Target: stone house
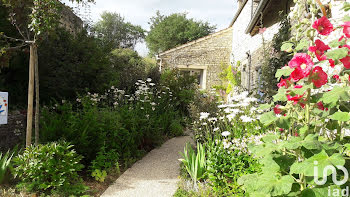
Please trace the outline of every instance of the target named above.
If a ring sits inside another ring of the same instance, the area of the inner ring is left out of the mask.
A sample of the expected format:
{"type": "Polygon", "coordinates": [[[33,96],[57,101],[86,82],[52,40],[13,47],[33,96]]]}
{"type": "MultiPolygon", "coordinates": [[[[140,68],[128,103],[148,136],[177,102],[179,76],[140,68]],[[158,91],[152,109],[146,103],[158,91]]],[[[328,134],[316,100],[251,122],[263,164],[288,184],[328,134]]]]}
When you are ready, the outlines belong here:
{"type": "MultiPolygon", "coordinates": [[[[281,14],[286,14],[291,16],[291,10],[294,6],[293,0],[236,0],[238,7],[228,28],[208,36],[161,53],[158,58],[159,65],[163,68],[176,67],[180,69],[199,73],[200,83],[202,89],[208,89],[216,85],[222,84],[218,74],[222,72],[221,63],[236,65],[240,61],[241,79],[241,84],[244,89],[250,91],[259,86],[262,63],[264,59],[264,51],[263,42],[268,46],[270,45],[274,35],[278,33],[280,26],[281,14]],[[262,36],[259,32],[260,27],[266,28],[262,36]]],[[[344,15],[341,10],[342,5],[346,0],[329,0],[332,4],[332,18],[338,18],[344,15]]]]}
{"type": "Polygon", "coordinates": [[[198,82],[201,89],[208,89],[216,85],[221,85],[221,80],[218,75],[222,72],[221,64],[230,64],[232,45],[232,28],[230,27],[220,31],[196,40],[180,46],[161,53],[157,57],[160,68],[162,70],[169,68],[177,68],[184,72],[188,72],[191,74],[197,74],[198,78],[198,82]]]}

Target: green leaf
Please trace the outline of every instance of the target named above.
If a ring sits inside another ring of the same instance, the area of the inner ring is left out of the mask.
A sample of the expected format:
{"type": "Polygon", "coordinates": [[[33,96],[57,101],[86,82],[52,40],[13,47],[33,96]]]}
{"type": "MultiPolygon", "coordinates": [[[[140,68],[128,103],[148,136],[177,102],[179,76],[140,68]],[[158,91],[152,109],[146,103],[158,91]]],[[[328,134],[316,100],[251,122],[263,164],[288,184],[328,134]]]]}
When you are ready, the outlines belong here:
{"type": "Polygon", "coordinates": [[[349,15],[345,15],[343,19],[343,22],[347,22],[350,21],[350,16],[349,15]]]}
{"type": "Polygon", "coordinates": [[[305,39],[303,39],[300,41],[295,49],[297,50],[295,51],[299,51],[304,49],[308,47],[309,45],[309,41],[308,40],[304,38],[305,39]]]}
{"type": "Polygon", "coordinates": [[[265,113],[260,116],[260,122],[267,126],[276,121],[278,118],[273,111],[272,111],[265,113]]]}
{"type": "Polygon", "coordinates": [[[266,103],[268,104],[263,104],[259,105],[259,108],[257,109],[261,110],[265,110],[269,109],[273,106],[272,102],[271,104],[266,103]]]}
{"type": "Polygon", "coordinates": [[[280,118],[276,121],[276,125],[281,128],[288,130],[289,129],[291,125],[290,118],[288,116],[284,117],[284,116],[280,118]]]}
{"type": "Polygon", "coordinates": [[[292,176],[288,175],[283,176],[280,178],[276,178],[278,177],[272,174],[268,175],[269,174],[263,174],[263,175],[259,177],[258,184],[259,190],[262,191],[269,191],[271,192],[271,196],[278,196],[287,194],[291,191],[293,183],[295,182],[292,176]]]}
{"type": "Polygon", "coordinates": [[[289,76],[294,70],[294,69],[287,67],[286,68],[280,69],[279,68],[275,74],[275,77],[277,78],[278,82],[282,76],[289,76]]]}
{"type": "Polygon", "coordinates": [[[293,92],[298,95],[300,95],[304,94],[307,89],[312,88],[313,88],[313,84],[307,84],[309,85],[305,85],[301,88],[293,89],[293,92]]]}
{"type": "Polygon", "coordinates": [[[281,101],[287,101],[286,92],[287,90],[284,88],[279,88],[278,92],[277,94],[273,96],[274,102],[281,101]]]}
{"type": "Polygon", "coordinates": [[[286,42],[288,43],[284,43],[281,47],[281,51],[291,52],[293,49],[294,44],[292,43],[286,42]]]}
{"type": "Polygon", "coordinates": [[[268,134],[262,138],[262,142],[263,141],[266,143],[272,143],[281,137],[280,136],[279,134],[268,134]]]}
{"type": "Polygon", "coordinates": [[[255,156],[260,157],[264,157],[275,151],[280,150],[280,147],[277,145],[273,143],[265,143],[258,146],[254,145],[249,147],[249,149],[255,156]]]}
{"type": "Polygon", "coordinates": [[[280,166],[276,163],[271,155],[269,155],[260,160],[260,163],[263,164],[262,171],[264,173],[269,173],[273,174],[279,171],[280,171],[280,166]]]}
{"type": "Polygon", "coordinates": [[[350,120],[350,116],[349,112],[336,112],[330,116],[330,119],[335,120],[342,121],[346,121],[350,120]]]}
{"type": "Polygon", "coordinates": [[[344,47],[342,48],[334,49],[334,50],[326,52],[326,54],[324,54],[328,57],[327,58],[335,60],[338,60],[343,58],[347,56],[348,52],[348,48],[344,47]]]}
{"type": "Polygon", "coordinates": [[[340,41],[337,39],[332,41],[329,43],[329,46],[332,48],[336,48],[345,44],[346,44],[345,39],[344,39],[341,41],[340,41]]]}
{"type": "MultiPolygon", "coordinates": [[[[322,152],[318,153],[304,161],[300,163],[295,163],[291,166],[290,173],[291,174],[304,174],[307,176],[314,176],[316,175],[314,171],[315,169],[315,162],[317,162],[318,177],[323,177],[323,169],[330,165],[337,166],[337,165],[344,166],[345,162],[345,160],[342,156],[341,154],[337,153],[333,154],[330,158],[328,155],[325,151],[326,150],[322,150],[322,152]]],[[[327,176],[329,176],[332,172],[328,170],[327,172],[327,176]]]]}
{"type": "Polygon", "coordinates": [[[337,102],[341,100],[345,100],[346,101],[350,99],[348,92],[349,91],[349,87],[343,87],[335,86],[331,91],[324,93],[321,99],[321,101],[322,101],[327,104],[331,104],[336,105],[337,102]]]}

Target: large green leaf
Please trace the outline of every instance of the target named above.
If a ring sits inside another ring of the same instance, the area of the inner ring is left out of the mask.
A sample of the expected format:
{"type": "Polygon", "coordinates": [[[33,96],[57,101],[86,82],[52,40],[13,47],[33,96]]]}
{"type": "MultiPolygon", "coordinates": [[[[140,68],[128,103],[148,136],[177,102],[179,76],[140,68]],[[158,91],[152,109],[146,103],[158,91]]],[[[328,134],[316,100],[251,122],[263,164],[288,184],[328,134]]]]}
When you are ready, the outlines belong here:
{"type": "Polygon", "coordinates": [[[264,157],[270,154],[275,151],[280,150],[280,147],[277,145],[273,143],[266,143],[256,146],[250,146],[249,149],[255,156],[260,157],[264,157]]]}
{"type": "Polygon", "coordinates": [[[295,51],[299,51],[304,49],[308,47],[309,45],[309,41],[308,40],[304,38],[305,39],[303,39],[300,41],[295,49],[297,50],[295,51]]]}
{"type": "Polygon", "coordinates": [[[262,170],[263,173],[269,173],[273,174],[278,172],[279,170],[280,172],[280,167],[276,162],[271,155],[269,155],[265,157],[260,160],[260,163],[263,165],[262,170]]]}
{"type": "Polygon", "coordinates": [[[264,124],[265,125],[269,125],[278,119],[278,118],[273,111],[272,111],[265,113],[260,116],[260,122],[264,124]]]}
{"type": "Polygon", "coordinates": [[[313,84],[307,84],[309,85],[305,85],[301,88],[293,89],[293,92],[298,95],[301,95],[305,93],[307,89],[312,88],[313,88],[313,84]]]}
{"type": "Polygon", "coordinates": [[[291,150],[293,150],[302,147],[302,146],[309,150],[318,149],[321,147],[320,143],[317,138],[318,136],[313,134],[309,134],[305,139],[303,139],[300,137],[292,137],[287,141],[283,144],[283,148],[285,148],[291,150]]]}
{"type": "Polygon", "coordinates": [[[279,82],[279,79],[283,76],[288,76],[292,73],[294,69],[288,67],[286,68],[280,69],[279,68],[275,74],[275,76],[279,82]]]}
{"type": "Polygon", "coordinates": [[[271,196],[276,196],[285,195],[289,193],[291,191],[293,183],[295,182],[292,176],[288,175],[283,176],[279,178],[273,174],[262,174],[258,179],[258,186],[259,190],[257,191],[264,191],[264,193],[268,193],[266,192],[270,190],[271,196]]]}
{"type": "MultiPolygon", "coordinates": [[[[298,163],[294,163],[291,167],[290,173],[293,174],[304,174],[307,176],[314,176],[315,174],[314,170],[315,168],[315,162],[319,163],[318,164],[317,167],[318,177],[323,177],[323,169],[330,165],[337,166],[337,165],[344,166],[345,162],[345,160],[342,156],[341,154],[337,153],[329,157],[325,150],[321,150],[323,151],[319,153],[302,162],[298,163]]],[[[331,174],[332,172],[328,170],[327,172],[327,176],[331,174]]]]}
{"type": "Polygon", "coordinates": [[[335,86],[331,91],[324,93],[321,99],[324,103],[329,104],[335,104],[339,101],[341,100],[345,100],[346,101],[350,99],[348,92],[349,91],[349,87],[343,87],[335,86]]]}
{"type": "Polygon", "coordinates": [[[277,94],[273,96],[274,102],[281,101],[287,101],[286,92],[287,90],[284,88],[279,88],[278,92],[277,94]]]}
{"type": "Polygon", "coordinates": [[[284,42],[282,46],[281,47],[281,51],[291,52],[293,49],[294,44],[289,42],[285,43],[284,42]]]}
{"type": "Polygon", "coordinates": [[[343,58],[347,56],[348,52],[348,48],[344,47],[342,48],[335,49],[327,52],[326,52],[325,56],[326,54],[327,58],[335,60],[338,60],[343,58]]]}
{"type": "Polygon", "coordinates": [[[330,119],[335,120],[342,121],[346,121],[350,120],[350,116],[349,112],[336,112],[330,116],[330,119]]]}

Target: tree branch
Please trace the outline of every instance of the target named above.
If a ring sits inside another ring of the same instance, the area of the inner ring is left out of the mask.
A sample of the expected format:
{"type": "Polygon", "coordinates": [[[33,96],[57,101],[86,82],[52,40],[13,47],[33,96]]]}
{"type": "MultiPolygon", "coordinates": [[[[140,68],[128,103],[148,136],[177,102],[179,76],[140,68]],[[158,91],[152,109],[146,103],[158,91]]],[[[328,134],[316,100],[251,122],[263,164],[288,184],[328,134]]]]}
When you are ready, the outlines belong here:
{"type": "Polygon", "coordinates": [[[26,40],[20,39],[9,37],[5,35],[0,35],[0,37],[4,37],[6,39],[11,40],[17,42],[26,42],[26,40]]]}

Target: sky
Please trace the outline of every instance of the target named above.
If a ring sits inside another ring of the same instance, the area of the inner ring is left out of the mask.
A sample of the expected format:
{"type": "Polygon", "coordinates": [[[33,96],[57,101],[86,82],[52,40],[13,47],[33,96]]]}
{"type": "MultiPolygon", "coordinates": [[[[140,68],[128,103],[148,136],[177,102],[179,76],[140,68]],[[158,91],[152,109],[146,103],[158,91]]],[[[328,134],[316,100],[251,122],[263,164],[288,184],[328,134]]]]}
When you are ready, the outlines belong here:
{"type": "MultiPolygon", "coordinates": [[[[90,5],[90,12],[91,10],[90,18],[93,22],[97,22],[100,18],[99,16],[103,11],[116,12],[122,15],[126,19],[124,20],[133,23],[131,24],[139,25],[149,31],[149,19],[154,15],[158,9],[162,15],[169,15],[173,13],[187,12],[189,18],[193,18],[198,21],[207,21],[212,25],[216,25],[217,31],[228,27],[235,13],[236,5],[236,0],[95,0],[96,3],[90,5]]],[[[145,43],[139,43],[136,48],[140,55],[144,56],[148,54],[148,50],[145,43]]],[[[75,5],[68,3],[68,0],[61,0],[67,4],[74,7],[75,5]]],[[[80,8],[81,12],[84,13],[85,8],[80,8]]]]}

